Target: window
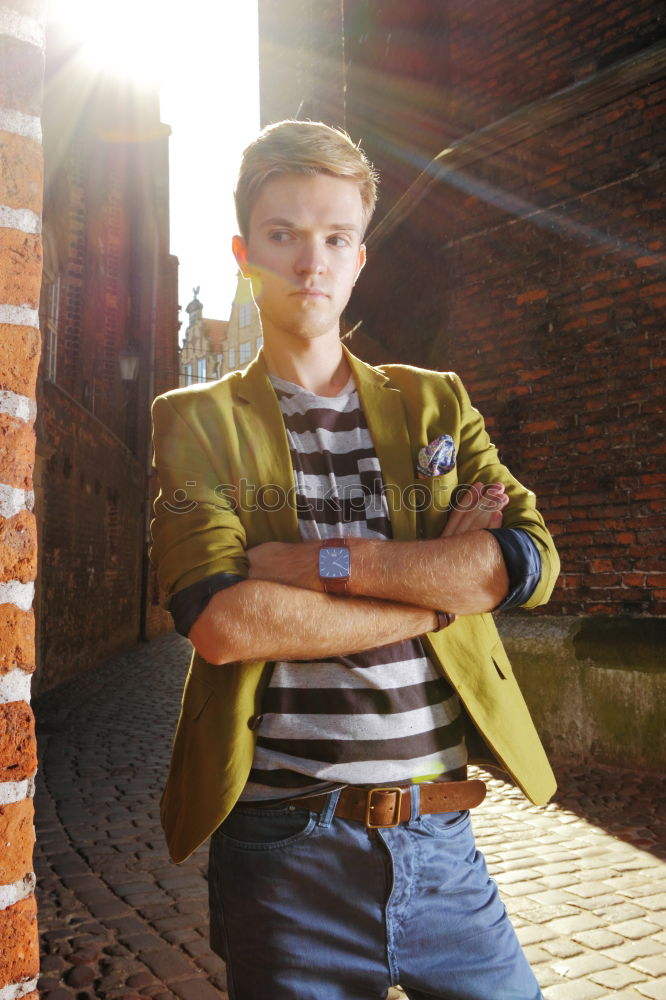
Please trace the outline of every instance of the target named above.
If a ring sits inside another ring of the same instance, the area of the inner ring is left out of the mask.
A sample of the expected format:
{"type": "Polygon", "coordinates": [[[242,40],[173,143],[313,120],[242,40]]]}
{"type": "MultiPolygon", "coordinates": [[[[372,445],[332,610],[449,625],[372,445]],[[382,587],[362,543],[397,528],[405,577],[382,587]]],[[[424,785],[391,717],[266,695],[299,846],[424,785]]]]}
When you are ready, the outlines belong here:
{"type": "Polygon", "coordinates": [[[259,351],[262,346],[263,342],[263,336],[261,335],[257,337],[256,344],[256,350],[259,351]]]}
{"type": "Polygon", "coordinates": [[[206,366],[206,358],[199,358],[197,361],[197,379],[199,382],[206,381],[207,377],[206,366]]]}
{"type": "Polygon", "coordinates": [[[249,303],[243,303],[239,305],[239,327],[243,328],[250,325],[252,320],[252,305],[249,303]]]}
{"type": "Polygon", "coordinates": [[[185,379],[185,385],[187,386],[191,385],[193,380],[192,375],[193,373],[192,364],[185,364],[183,371],[185,379]]]}
{"type": "Polygon", "coordinates": [[[240,365],[245,365],[250,361],[251,357],[251,344],[250,340],[245,342],[241,343],[240,347],[239,360],[240,365]]]}
{"type": "Polygon", "coordinates": [[[46,306],[47,310],[44,346],[44,377],[51,381],[56,381],[57,342],[60,292],[60,276],[48,285],[46,306]]]}
{"type": "Polygon", "coordinates": [[[236,354],[235,347],[230,347],[228,351],[228,367],[230,371],[234,369],[236,362],[236,354]]]}

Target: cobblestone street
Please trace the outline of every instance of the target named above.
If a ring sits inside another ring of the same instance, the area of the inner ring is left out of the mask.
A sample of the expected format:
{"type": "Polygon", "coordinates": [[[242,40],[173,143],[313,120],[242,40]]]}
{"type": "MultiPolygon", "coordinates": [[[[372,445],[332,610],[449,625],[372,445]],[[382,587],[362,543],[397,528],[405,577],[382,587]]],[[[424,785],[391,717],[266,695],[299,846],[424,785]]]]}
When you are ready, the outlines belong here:
{"type": "MultiPolygon", "coordinates": [[[[40,758],[36,797],[37,848],[35,853],[43,960],[39,986],[45,1000],[134,1000],[148,996],[164,1000],[219,1000],[226,997],[224,967],[207,945],[206,847],[180,867],[169,862],[159,825],[158,804],[189,655],[189,642],[170,634],[116,658],[91,673],[44,695],[36,704],[40,758]]],[[[533,808],[510,785],[492,777],[487,800],[475,813],[476,835],[548,1000],[594,1000],[600,998],[666,1000],[666,778],[610,770],[556,767],[560,786],[556,801],[545,808],[533,808]]]]}

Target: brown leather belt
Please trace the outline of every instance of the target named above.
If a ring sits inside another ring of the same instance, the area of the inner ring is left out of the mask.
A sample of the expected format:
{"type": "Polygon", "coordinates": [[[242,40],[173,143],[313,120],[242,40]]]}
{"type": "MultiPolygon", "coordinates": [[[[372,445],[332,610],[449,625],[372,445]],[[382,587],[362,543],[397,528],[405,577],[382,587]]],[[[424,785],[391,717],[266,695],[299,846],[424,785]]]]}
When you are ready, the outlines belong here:
{"type": "MultiPolygon", "coordinates": [[[[412,786],[401,786],[366,788],[347,786],[341,790],[334,815],[339,818],[363,822],[368,829],[389,828],[411,819],[412,786]]],[[[480,804],[486,796],[486,784],[478,779],[469,780],[432,782],[420,784],[420,814],[433,814],[471,809],[480,804]]],[[[322,812],[330,792],[312,796],[292,799],[278,803],[252,803],[253,807],[287,807],[322,812]]]]}

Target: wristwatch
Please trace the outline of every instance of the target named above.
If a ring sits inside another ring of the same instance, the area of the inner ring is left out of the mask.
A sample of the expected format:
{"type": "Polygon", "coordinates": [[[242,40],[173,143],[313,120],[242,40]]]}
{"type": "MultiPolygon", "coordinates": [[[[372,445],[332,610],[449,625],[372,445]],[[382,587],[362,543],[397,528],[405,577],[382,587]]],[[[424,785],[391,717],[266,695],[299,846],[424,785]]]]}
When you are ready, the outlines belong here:
{"type": "Polygon", "coordinates": [[[338,595],[347,593],[351,570],[350,552],[346,539],[342,538],[331,538],[323,541],[319,553],[319,576],[325,592],[338,595]]]}

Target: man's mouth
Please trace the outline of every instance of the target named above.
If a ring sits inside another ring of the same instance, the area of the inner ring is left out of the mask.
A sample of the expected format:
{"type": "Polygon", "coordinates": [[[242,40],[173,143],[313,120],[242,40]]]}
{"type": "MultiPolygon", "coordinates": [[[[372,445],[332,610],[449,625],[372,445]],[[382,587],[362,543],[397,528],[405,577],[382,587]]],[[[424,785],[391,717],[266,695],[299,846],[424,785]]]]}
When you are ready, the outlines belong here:
{"type": "Polygon", "coordinates": [[[325,298],[329,296],[322,290],[317,288],[300,288],[291,293],[292,296],[306,298],[325,298]]]}

